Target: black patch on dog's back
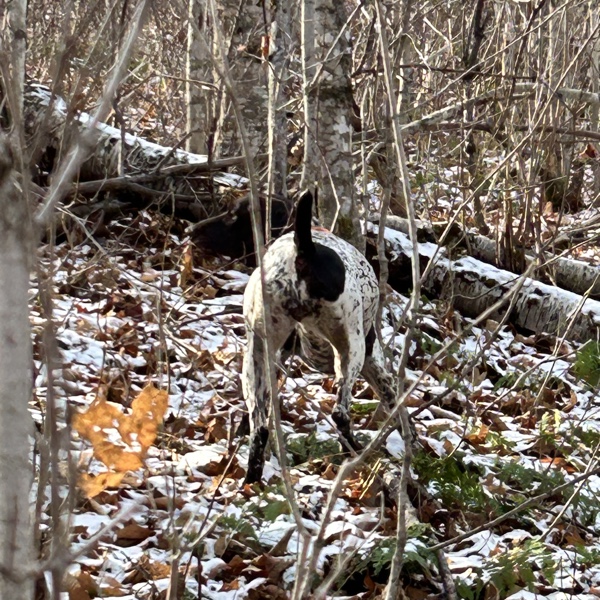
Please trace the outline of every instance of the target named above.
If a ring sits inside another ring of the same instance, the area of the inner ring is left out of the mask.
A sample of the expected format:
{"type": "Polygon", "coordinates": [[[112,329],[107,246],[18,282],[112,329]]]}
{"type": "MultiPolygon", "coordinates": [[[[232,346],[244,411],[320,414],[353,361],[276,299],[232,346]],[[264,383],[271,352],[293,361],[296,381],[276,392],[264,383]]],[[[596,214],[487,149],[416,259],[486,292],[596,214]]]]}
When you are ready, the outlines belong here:
{"type": "Polygon", "coordinates": [[[315,299],[321,299],[332,302],[337,300],[344,290],[345,284],[345,268],[342,260],[334,250],[320,244],[315,244],[315,254],[311,257],[307,257],[299,253],[296,258],[296,268],[299,280],[306,282],[309,295],[315,299]]]}
{"type": "Polygon", "coordinates": [[[308,191],[301,196],[296,211],[294,240],[298,251],[295,264],[299,280],[306,282],[309,295],[315,299],[321,299],[332,302],[337,300],[344,290],[345,282],[345,267],[341,258],[334,250],[321,244],[315,243],[312,238],[311,226],[313,195],[308,191]]]}

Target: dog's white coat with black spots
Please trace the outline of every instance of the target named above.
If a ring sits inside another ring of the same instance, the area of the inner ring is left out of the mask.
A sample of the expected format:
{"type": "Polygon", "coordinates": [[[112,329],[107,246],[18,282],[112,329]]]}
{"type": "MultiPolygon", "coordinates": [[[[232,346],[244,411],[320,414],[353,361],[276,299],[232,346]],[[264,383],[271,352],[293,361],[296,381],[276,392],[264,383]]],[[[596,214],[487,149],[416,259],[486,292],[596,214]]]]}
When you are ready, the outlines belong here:
{"type": "MultiPolygon", "coordinates": [[[[316,368],[325,372],[335,372],[338,402],[332,417],[349,444],[356,446],[351,431],[349,410],[352,388],[359,374],[363,375],[379,396],[390,407],[394,401],[393,382],[383,363],[383,356],[373,327],[377,311],[379,294],[378,281],[371,265],[357,249],[332,233],[311,229],[312,195],[306,192],[298,202],[294,231],[279,238],[265,253],[263,264],[265,295],[270,307],[266,331],[273,349],[276,354],[292,333],[296,333],[301,345],[303,357],[316,368]]],[[[243,363],[242,386],[250,417],[250,452],[246,482],[252,482],[261,479],[264,462],[264,454],[269,435],[270,385],[266,371],[263,314],[263,298],[260,269],[255,269],[244,293],[244,312],[248,343],[243,363]]]]}

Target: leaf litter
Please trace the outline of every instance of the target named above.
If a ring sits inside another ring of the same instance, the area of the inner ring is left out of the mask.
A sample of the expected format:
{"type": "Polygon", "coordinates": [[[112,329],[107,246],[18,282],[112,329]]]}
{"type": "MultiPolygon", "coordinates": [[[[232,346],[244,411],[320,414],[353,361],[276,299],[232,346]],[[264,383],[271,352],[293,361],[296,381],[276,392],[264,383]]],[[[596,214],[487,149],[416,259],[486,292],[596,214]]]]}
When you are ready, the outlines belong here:
{"type": "MultiPolygon", "coordinates": [[[[78,469],[80,487],[70,520],[71,546],[77,557],[69,572],[68,598],[75,600],[97,597],[163,598],[170,585],[178,585],[177,597],[236,598],[287,598],[294,583],[301,542],[281,481],[280,465],[273,454],[264,469],[265,488],[242,487],[248,447],[234,434],[246,410],[238,383],[245,336],[241,311],[243,290],[249,274],[245,267],[207,259],[191,249],[185,235],[166,234],[167,220],[145,212],[109,227],[112,236],[95,244],[60,244],[42,260],[43,271],[52,275],[53,317],[62,365],[52,374],[57,406],[72,412],[71,459],[78,469]],[[81,556],[76,553],[125,510],[127,516],[81,556]]],[[[575,372],[578,345],[531,336],[505,325],[481,355],[497,323],[487,322],[458,337],[471,323],[438,301],[422,305],[421,329],[411,348],[407,378],[420,381],[408,401],[419,440],[412,471],[421,492],[412,498],[421,522],[409,528],[404,585],[424,597],[437,598],[443,591],[438,561],[426,548],[492,521],[539,493],[548,496],[502,522],[445,548],[446,559],[460,597],[552,598],[600,596],[600,506],[597,502],[600,480],[596,474],[576,486],[552,493],[557,487],[594,468],[600,437],[599,404],[594,390],[575,372]],[[456,338],[447,353],[429,365],[438,349],[456,338]],[[458,382],[463,364],[475,357],[475,366],[458,382]]],[[[387,440],[388,455],[378,454],[344,486],[325,529],[315,577],[321,580],[343,563],[330,597],[379,598],[387,578],[395,541],[395,505],[384,501],[378,475],[403,454],[402,439],[395,433],[387,440]]],[[[280,379],[283,426],[293,485],[305,528],[315,536],[342,456],[331,414],[334,404],[332,379],[293,359],[280,379]]],[[[390,289],[383,315],[382,335],[391,369],[396,369],[405,334],[400,326],[407,299],[390,289]]],[[[36,422],[43,422],[49,373],[41,359],[44,316],[34,293],[31,313],[36,359],[35,395],[31,410],[36,422]]],[[[353,415],[356,431],[367,434],[377,401],[369,387],[358,381],[353,415]]],[[[41,527],[48,528],[50,493],[45,493],[41,527]]]]}

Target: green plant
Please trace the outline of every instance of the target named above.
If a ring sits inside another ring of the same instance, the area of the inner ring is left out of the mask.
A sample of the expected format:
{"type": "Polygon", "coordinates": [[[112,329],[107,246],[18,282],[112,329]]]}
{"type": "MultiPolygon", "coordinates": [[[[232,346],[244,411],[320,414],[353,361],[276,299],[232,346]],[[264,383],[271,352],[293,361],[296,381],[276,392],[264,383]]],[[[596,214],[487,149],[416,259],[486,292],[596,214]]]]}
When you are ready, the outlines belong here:
{"type": "Polygon", "coordinates": [[[499,469],[495,476],[503,483],[509,486],[516,491],[522,492],[522,497],[518,498],[520,502],[532,494],[539,494],[548,492],[561,485],[565,482],[564,474],[560,471],[555,469],[550,469],[538,470],[513,461],[499,461],[496,463],[499,469]]]}
{"type": "Polygon", "coordinates": [[[436,492],[436,494],[444,505],[450,505],[477,510],[488,507],[490,498],[485,494],[481,479],[481,475],[472,465],[466,466],[459,459],[459,454],[457,453],[450,457],[440,458],[432,456],[421,451],[414,456],[413,466],[420,479],[436,492]]]}
{"type": "Polygon", "coordinates": [[[335,439],[331,438],[323,439],[319,439],[314,431],[309,434],[295,434],[288,437],[286,441],[286,447],[287,451],[293,458],[292,464],[296,465],[308,462],[310,460],[314,460],[326,457],[340,457],[341,462],[341,444],[335,439]]]}
{"type": "Polygon", "coordinates": [[[574,368],[575,374],[593,387],[596,387],[600,381],[600,342],[589,341],[577,350],[574,368]]]}
{"type": "Polygon", "coordinates": [[[375,411],[379,405],[379,400],[360,400],[352,403],[351,407],[351,411],[353,415],[360,416],[369,415],[375,412],[375,411]]]}
{"type": "Polygon", "coordinates": [[[280,515],[287,515],[291,514],[291,510],[290,505],[285,496],[286,491],[282,482],[279,482],[274,485],[265,486],[260,493],[249,502],[244,499],[237,505],[248,515],[254,515],[259,522],[264,521],[274,522],[280,515]]]}
{"type": "Polygon", "coordinates": [[[540,441],[549,448],[557,448],[557,433],[559,430],[561,425],[562,417],[561,413],[557,410],[544,412],[539,422],[539,431],[540,441]]]}
{"type": "Polygon", "coordinates": [[[590,568],[600,564],[600,550],[592,546],[588,547],[581,544],[577,544],[574,548],[577,555],[577,562],[579,566],[586,568],[590,568]]]}
{"type": "Polygon", "coordinates": [[[519,378],[519,373],[515,371],[509,371],[500,377],[495,383],[493,387],[493,391],[497,392],[501,389],[513,389],[519,378]]]}
{"type": "Polygon", "coordinates": [[[379,575],[383,570],[388,568],[393,558],[396,544],[396,540],[391,538],[383,540],[376,545],[371,553],[364,559],[365,566],[370,565],[375,576],[379,575]]]}
{"type": "Polygon", "coordinates": [[[600,512],[600,507],[595,493],[585,493],[579,492],[573,500],[572,503],[573,516],[579,524],[589,527],[594,527],[597,521],[598,516],[600,512]]]}
{"type": "Polygon", "coordinates": [[[421,331],[416,331],[415,337],[424,353],[432,355],[438,352],[442,347],[442,343],[431,336],[425,332],[421,331]]]}
{"type": "Polygon", "coordinates": [[[536,571],[540,569],[547,581],[553,581],[556,565],[549,551],[539,539],[533,538],[525,541],[521,546],[497,554],[487,559],[478,571],[475,584],[458,579],[456,581],[456,586],[459,596],[467,600],[475,600],[481,597],[483,591],[488,585],[492,585],[495,593],[493,597],[504,598],[521,589],[525,588],[530,591],[535,590],[536,576],[536,571]]]}
{"type": "MultiPolygon", "coordinates": [[[[349,580],[359,573],[362,580],[365,573],[376,579],[387,579],[388,571],[396,549],[396,538],[386,538],[377,541],[373,547],[368,551],[355,557],[345,571],[344,577],[339,580],[337,589],[343,589],[349,580]]],[[[403,557],[403,573],[425,573],[430,577],[430,569],[432,557],[423,543],[414,541],[407,543],[403,557]]],[[[416,530],[412,529],[408,531],[408,540],[416,540],[415,534],[419,535],[424,531],[421,527],[416,530]]]]}
{"type": "Polygon", "coordinates": [[[585,429],[580,426],[573,426],[565,433],[565,437],[575,446],[580,444],[589,449],[590,451],[597,446],[600,445],[600,432],[593,429],[585,429]]]}
{"type": "Polygon", "coordinates": [[[238,517],[231,515],[227,515],[219,517],[219,524],[223,530],[232,536],[237,534],[239,536],[256,540],[258,539],[256,529],[247,517],[238,517]]]}
{"type": "Polygon", "coordinates": [[[497,452],[501,452],[507,454],[514,448],[515,442],[508,439],[499,432],[490,430],[487,434],[486,439],[486,446],[497,452]]]}

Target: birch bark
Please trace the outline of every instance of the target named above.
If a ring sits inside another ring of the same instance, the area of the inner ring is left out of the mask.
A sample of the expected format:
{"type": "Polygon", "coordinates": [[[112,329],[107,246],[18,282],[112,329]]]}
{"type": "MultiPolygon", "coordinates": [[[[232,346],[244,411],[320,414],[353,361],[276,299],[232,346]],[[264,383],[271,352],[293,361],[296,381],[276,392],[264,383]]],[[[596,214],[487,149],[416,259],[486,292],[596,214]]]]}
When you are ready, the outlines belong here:
{"type": "Polygon", "coordinates": [[[186,89],[187,129],[189,136],[186,142],[186,150],[191,153],[202,154],[208,154],[207,137],[212,125],[214,90],[207,85],[202,86],[200,82],[211,79],[212,63],[204,51],[205,47],[197,37],[202,34],[209,35],[207,8],[203,0],[189,0],[188,20],[189,18],[186,66],[186,89]]]}
{"type": "Polygon", "coordinates": [[[352,156],[352,128],[350,119],[354,104],[350,76],[352,64],[350,35],[344,3],[337,0],[316,0],[314,17],[315,27],[315,57],[320,72],[317,83],[317,141],[320,160],[320,179],[321,183],[318,200],[319,215],[324,226],[330,228],[361,250],[364,250],[364,239],[362,235],[355,198],[352,156]]]}

